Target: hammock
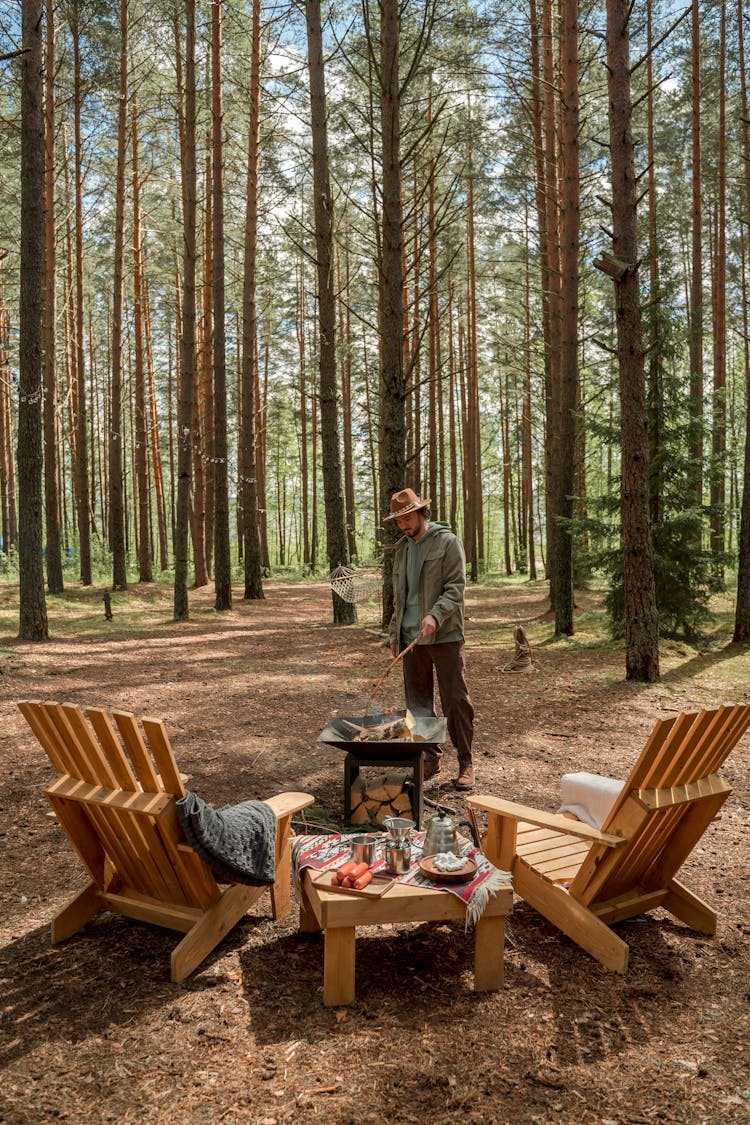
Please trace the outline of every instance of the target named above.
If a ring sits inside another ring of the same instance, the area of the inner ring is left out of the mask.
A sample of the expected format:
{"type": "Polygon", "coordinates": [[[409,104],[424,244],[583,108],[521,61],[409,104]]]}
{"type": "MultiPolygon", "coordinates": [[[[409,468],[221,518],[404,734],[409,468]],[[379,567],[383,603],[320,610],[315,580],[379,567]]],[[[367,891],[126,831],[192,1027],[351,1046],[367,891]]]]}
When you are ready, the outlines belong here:
{"type": "Polygon", "coordinates": [[[334,593],[346,602],[353,603],[368,601],[381,591],[381,576],[379,571],[367,574],[357,574],[348,567],[339,566],[331,573],[330,584],[334,593]]]}

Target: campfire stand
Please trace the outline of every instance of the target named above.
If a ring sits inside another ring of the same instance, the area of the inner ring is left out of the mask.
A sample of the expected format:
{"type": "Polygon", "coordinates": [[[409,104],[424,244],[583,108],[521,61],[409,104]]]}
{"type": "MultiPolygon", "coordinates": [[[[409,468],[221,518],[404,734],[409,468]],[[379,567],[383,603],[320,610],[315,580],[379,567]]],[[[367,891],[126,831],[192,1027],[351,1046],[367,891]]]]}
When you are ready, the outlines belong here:
{"type": "Polygon", "coordinates": [[[412,740],[378,741],[371,742],[352,739],[351,724],[362,727],[378,726],[386,719],[391,722],[405,717],[406,711],[397,711],[387,716],[379,715],[334,718],[318,737],[318,741],[345,752],[344,771],[344,821],[351,824],[352,802],[352,785],[363,767],[394,767],[411,771],[413,789],[412,812],[417,828],[421,827],[423,812],[423,750],[430,746],[437,746],[446,738],[446,719],[432,716],[416,717],[412,740]]]}

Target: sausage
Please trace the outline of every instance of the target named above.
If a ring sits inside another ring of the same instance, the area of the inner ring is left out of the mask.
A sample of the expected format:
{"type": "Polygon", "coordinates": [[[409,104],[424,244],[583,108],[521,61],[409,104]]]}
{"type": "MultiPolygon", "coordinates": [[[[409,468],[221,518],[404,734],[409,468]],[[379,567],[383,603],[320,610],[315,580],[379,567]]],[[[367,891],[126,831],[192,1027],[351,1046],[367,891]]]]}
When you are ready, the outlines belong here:
{"type": "Polygon", "coordinates": [[[357,866],[356,861],[349,861],[334,871],[332,881],[335,883],[340,885],[342,881],[346,876],[351,874],[357,866]]]}
{"type": "Polygon", "coordinates": [[[353,881],[353,889],[361,890],[371,882],[373,878],[373,873],[369,869],[353,881]]]}
{"type": "Polygon", "coordinates": [[[369,869],[369,865],[365,862],[361,862],[356,866],[349,876],[353,882],[366,873],[369,869]]]}
{"type": "Polygon", "coordinates": [[[352,887],[352,881],[351,876],[346,876],[339,885],[347,889],[352,887]]]}

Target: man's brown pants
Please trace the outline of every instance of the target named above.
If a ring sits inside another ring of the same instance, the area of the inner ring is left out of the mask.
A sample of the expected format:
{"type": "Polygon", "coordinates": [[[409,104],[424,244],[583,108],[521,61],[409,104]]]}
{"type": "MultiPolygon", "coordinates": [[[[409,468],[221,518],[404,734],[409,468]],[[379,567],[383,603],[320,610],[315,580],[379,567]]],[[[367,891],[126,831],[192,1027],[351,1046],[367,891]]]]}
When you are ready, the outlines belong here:
{"type": "MultiPolygon", "coordinates": [[[[437,679],[442,709],[447,722],[448,734],[461,762],[471,759],[473,736],[474,709],[469,695],[465,674],[464,641],[456,641],[433,644],[418,644],[404,657],[403,665],[406,705],[414,715],[434,715],[434,686],[433,669],[437,679]]],[[[425,752],[425,760],[438,757],[442,754],[439,748],[425,752]]]]}

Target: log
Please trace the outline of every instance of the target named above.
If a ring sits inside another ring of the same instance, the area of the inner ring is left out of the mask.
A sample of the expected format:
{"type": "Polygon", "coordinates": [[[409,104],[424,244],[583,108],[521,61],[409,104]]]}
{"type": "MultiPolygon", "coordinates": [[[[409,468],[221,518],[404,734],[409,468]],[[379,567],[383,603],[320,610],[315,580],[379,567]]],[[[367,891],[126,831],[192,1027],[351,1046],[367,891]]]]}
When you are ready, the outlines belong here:
{"type": "Polygon", "coordinates": [[[365,826],[382,825],[387,817],[396,816],[411,816],[412,810],[410,794],[403,774],[392,771],[387,774],[374,775],[369,781],[361,771],[352,782],[351,791],[351,823],[356,826],[365,826]]]}
{"type": "Polygon", "coordinates": [[[395,811],[396,815],[402,816],[407,815],[411,816],[412,810],[411,801],[408,793],[403,791],[390,802],[395,811]]]}

